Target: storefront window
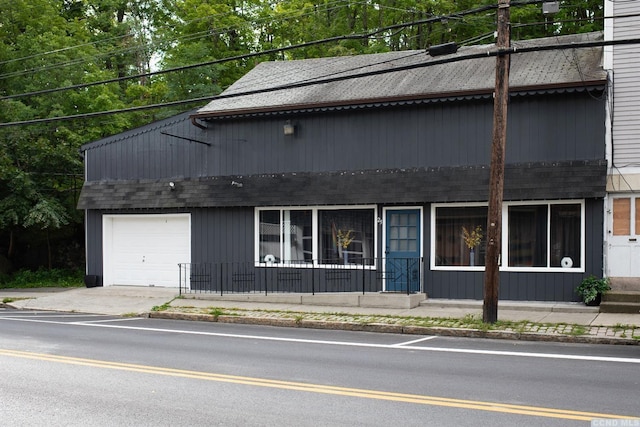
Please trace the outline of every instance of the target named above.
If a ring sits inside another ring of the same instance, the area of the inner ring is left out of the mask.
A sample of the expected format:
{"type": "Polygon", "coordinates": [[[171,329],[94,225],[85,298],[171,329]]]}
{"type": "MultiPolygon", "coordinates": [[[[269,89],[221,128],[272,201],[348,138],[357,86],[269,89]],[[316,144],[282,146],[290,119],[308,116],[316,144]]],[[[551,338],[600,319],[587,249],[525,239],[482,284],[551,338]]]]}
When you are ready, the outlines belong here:
{"type": "Polygon", "coordinates": [[[319,244],[320,264],[347,264],[372,265],[374,254],[373,249],[374,241],[373,237],[374,215],[373,210],[363,210],[342,209],[338,210],[318,210],[318,216],[320,235],[319,244]]]}
{"type": "Polygon", "coordinates": [[[370,208],[330,209],[309,208],[305,209],[257,209],[258,229],[258,263],[284,264],[316,263],[326,265],[374,265],[375,248],[374,241],[375,209],[370,208]]]}
{"type": "Polygon", "coordinates": [[[508,231],[509,267],[545,267],[547,263],[547,205],[531,205],[529,206],[510,206],[508,210],[508,214],[509,222],[508,231]]]}
{"type": "MultiPolygon", "coordinates": [[[[538,203],[532,204],[507,202],[502,215],[504,237],[502,243],[502,268],[554,268],[571,269],[582,268],[582,260],[584,251],[583,222],[583,203],[538,203]]],[[[443,206],[435,206],[434,243],[433,267],[485,266],[487,206],[443,206]]]]}
{"type": "Polygon", "coordinates": [[[485,231],[487,220],[487,207],[437,207],[436,212],[436,238],[435,266],[484,266],[485,260],[485,231]]]}

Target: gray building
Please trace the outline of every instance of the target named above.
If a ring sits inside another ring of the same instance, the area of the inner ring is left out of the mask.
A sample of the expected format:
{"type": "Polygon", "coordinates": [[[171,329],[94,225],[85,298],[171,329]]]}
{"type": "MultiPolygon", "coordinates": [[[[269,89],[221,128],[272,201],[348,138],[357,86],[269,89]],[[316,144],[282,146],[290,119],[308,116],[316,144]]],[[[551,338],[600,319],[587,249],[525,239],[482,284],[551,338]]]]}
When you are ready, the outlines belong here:
{"type": "MultiPolygon", "coordinates": [[[[86,211],[87,273],[103,284],[182,286],[193,290],[282,292],[351,291],[426,292],[430,297],[482,299],[495,65],[495,57],[480,57],[494,46],[472,46],[448,56],[432,58],[421,50],[343,57],[261,63],[205,107],[83,146],[86,176],[78,207],[86,211]]],[[[536,50],[512,55],[504,198],[500,299],[573,301],[575,288],[588,274],[603,274],[603,204],[606,182],[605,140],[606,74],[601,65],[602,47],[565,50],[536,50]]],[[[518,47],[545,46],[602,39],[600,32],[513,43],[518,47]]]]}

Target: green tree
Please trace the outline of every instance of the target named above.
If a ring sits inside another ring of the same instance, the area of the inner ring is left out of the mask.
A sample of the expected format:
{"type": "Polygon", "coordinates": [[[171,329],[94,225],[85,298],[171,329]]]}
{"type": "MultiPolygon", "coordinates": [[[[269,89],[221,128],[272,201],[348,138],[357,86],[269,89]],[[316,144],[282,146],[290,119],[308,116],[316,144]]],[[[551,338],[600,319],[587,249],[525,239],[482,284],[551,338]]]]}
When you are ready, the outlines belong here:
{"type": "MultiPolygon", "coordinates": [[[[151,9],[152,1],[102,1],[90,2],[67,0],[2,0],[2,13],[0,17],[0,98],[0,121],[9,122],[110,110],[162,100],[162,90],[156,91],[145,78],[112,84],[41,94],[32,94],[45,90],[134,75],[148,72],[151,54],[145,36],[147,29],[137,23],[146,22],[144,15],[151,9]]],[[[0,128],[0,238],[0,254],[19,260],[25,258],[16,253],[19,241],[32,246],[38,241],[46,242],[49,267],[52,263],[51,239],[75,233],[83,218],[75,207],[83,171],[78,149],[84,143],[153,120],[153,116],[141,113],[44,125],[0,128]]]]}
{"type": "MultiPolygon", "coordinates": [[[[351,2],[347,1],[307,0],[0,0],[0,122],[12,122],[104,111],[210,96],[220,93],[260,61],[307,58],[426,48],[433,45],[454,41],[460,44],[493,43],[496,0],[391,0],[351,2]],[[98,82],[118,80],[112,83],[45,93],[41,91],[98,82]],[[149,77],[148,72],[187,66],[185,70],[149,77]],[[250,53],[257,55],[264,50],[274,50],[268,54],[245,59],[227,60],[250,53]],[[309,46],[279,52],[275,50],[305,43],[309,46]],[[330,43],[309,43],[334,38],[330,43]],[[215,65],[197,66],[202,63],[216,61],[215,65]]],[[[0,128],[0,254],[16,257],[17,241],[40,240],[49,245],[59,236],[79,228],[83,217],[74,209],[83,171],[78,149],[82,144],[194,107],[184,106],[35,125],[0,128]]],[[[543,16],[540,4],[513,6],[511,13],[513,40],[599,30],[603,29],[603,0],[561,0],[559,12],[552,16],[543,16]]]]}
{"type": "MultiPolygon", "coordinates": [[[[163,68],[173,68],[226,59],[255,51],[255,34],[252,26],[256,5],[248,1],[177,0],[165,2],[167,23],[158,30],[163,39],[167,40],[161,63],[163,68]]],[[[254,63],[246,60],[236,60],[208,66],[183,70],[163,77],[168,92],[167,97],[171,100],[177,100],[216,95],[247,72],[254,63]]]]}

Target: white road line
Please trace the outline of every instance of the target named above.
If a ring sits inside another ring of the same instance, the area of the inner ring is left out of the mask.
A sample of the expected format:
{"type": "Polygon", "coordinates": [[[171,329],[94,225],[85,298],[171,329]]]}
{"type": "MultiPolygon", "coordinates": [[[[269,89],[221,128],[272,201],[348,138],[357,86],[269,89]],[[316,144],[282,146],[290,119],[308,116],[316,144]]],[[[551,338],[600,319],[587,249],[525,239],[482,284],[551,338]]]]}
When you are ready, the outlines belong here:
{"type": "Polygon", "coordinates": [[[126,318],[116,318],[112,319],[96,320],[86,321],[70,322],[66,324],[82,325],[86,325],[100,323],[123,322],[121,321],[143,320],[143,318],[141,317],[130,317],[126,318]]]}
{"type": "Polygon", "coordinates": [[[425,341],[437,338],[437,336],[433,335],[435,336],[429,336],[414,340],[401,343],[398,343],[391,346],[393,347],[401,347],[416,343],[425,341]]]}
{"type": "Polygon", "coordinates": [[[51,312],[34,312],[12,313],[7,312],[1,315],[0,314],[0,318],[31,318],[36,317],[40,319],[57,318],[67,318],[90,317],[108,317],[111,315],[93,314],[54,314],[48,314],[51,312]]]}
{"type": "Polygon", "coordinates": [[[640,358],[629,358],[598,356],[589,356],[566,354],[538,353],[526,352],[503,351],[468,349],[451,348],[423,347],[406,345],[400,346],[396,344],[378,344],[305,339],[236,334],[168,329],[117,325],[98,323],[76,322],[63,322],[9,317],[0,319],[2,320],[79,326],[141,331],[148,332],[157,332],[230,338],[299,343],[372,348],[403,350],[407,349],[417,351],[467,354],[538,358],[565,360],[607,362],[640,364],[640,358]]]}

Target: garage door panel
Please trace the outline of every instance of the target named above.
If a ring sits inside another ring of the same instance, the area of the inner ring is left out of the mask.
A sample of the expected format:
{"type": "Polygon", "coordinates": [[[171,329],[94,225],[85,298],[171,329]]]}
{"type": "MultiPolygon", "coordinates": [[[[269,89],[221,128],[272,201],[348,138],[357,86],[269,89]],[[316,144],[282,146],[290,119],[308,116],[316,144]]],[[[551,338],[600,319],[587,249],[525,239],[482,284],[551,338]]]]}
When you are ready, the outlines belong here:
{"type": "Polygon", "coordinates": [[[179,286],[178,263],[190,263],[190,217],[186,214],[179,215],[153,215],[123,216],[113,215],[104,218],[105,266],[105,285],[167,286],[179,286]]]}

